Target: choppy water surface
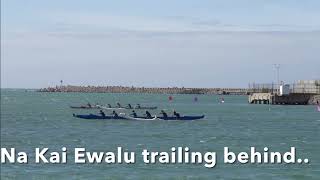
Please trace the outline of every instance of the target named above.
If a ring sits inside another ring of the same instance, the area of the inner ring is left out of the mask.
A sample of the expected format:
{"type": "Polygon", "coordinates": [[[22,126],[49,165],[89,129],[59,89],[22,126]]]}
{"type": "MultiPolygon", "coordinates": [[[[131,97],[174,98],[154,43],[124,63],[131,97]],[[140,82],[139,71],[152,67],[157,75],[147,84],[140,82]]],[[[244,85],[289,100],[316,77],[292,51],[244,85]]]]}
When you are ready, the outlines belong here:
{"type": "Polygon", "coordinates": [[[1,147],[14,147],[19,151],[25,151],[30,153],[29,164],[1,164],[1,179],[30,178],[39,179],[169,179],[320,179],[320,113],[315,111],[315,106],[287,106],[253,105],[247,104],[247,96],[224,96],[225,104],[219,104],[218,100],[221,96],[198,95],[198,102],[193,102],[194,95],[174,95],[174,102],[168,102],[168,95],[144,94],[95,94],[73,93],[47,93],[27,92],[23,90],[1,90],[1,147]],[[200,121],[183,122],[177,121],[120,121],[88,120],[72,118],[72,113],[86,114],[96,112],[96,110],[71,110],[68,105],[80,105],[88,102],[97,103],[138,103],[157,106],[161,109],[171,110],[175,109],[182,114],[190,115],[205,114],[206,118],[200,121]],[[225,146],[236,152],[249,151],[249,147],[254,146],[261,151],[266,146],[275,151],[288,151],[291,146],[297,147],[297,157],[310,159],[310,164],[297,165],[272,164],[266,165],[251,164],[243,165],[237,164],[231,165],[222,163],[223,154],[222,153],[225,146]],[[145,148],[155,151],[170,151],[170,147],[188,146],[191,151],[216,151],[218,158],[217,167],[210,169],[206,168],[202,165],[181,164],[163,165],[159,164],[147,165],[141,162],[140,152],[145,148]],[[73,164],[73,147],[84,147],[89,151],[115,151],[119,145],[127,150],[136,152],[137,162],[133,165],[120,164],[116,165],[100,164],[73,164]],[[33,159],[35,147],[47,147],[53,150],[59,150],[64,146],[69,149],[68,164],[35,164],[33,159]]]}

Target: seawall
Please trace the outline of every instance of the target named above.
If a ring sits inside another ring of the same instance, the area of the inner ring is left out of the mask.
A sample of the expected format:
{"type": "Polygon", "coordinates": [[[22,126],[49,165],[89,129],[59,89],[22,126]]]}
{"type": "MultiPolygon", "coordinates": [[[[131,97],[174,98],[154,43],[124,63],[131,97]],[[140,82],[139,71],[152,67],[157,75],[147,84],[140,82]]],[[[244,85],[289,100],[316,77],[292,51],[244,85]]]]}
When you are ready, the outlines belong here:
{"type": "Polygon", "coordinates": [[[320,103],[320,95],[307,93],[292,93],[288,95],[284,95],[280,96],[276,94],[268,93],[254,93],[250,95],[249,94],[248,101],[251,104],[269,104],[288,105],[305,105],[309,104],[309,105],[320,103]]]}
{"type": "Polygon", "coordinates": [[[69,85],[67,86],[60,86],[44,88],[43,88],[37,91],[42,92],[70,92],[93,93],[146,93],[169,94],[207,94],[230,95],[247,95],[248,93],[248,89],[244,88],[187,88],[181,87],[183,88],[175,87],[160,88],[154,87],[137,87],[115,86],[73,86],[69,85]]]}

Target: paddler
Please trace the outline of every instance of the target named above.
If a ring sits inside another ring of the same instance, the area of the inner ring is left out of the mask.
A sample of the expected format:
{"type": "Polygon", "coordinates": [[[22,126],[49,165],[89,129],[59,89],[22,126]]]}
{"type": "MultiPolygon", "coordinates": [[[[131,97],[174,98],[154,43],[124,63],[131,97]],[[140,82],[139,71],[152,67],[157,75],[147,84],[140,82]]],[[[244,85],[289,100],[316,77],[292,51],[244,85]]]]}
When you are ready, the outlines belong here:
{"type": "Polygon", "coordinates": [[[140,109],[141,108],[140,104],[137,104],[136,107],[136,109],[140,109]]]}
{"type": "Polygon", "coordinates": [[[128,104],[127,108],[129,109],[133,109],[132,108],[131,104],[128,104]]]}
{"type": "Polygon", "coordinates": [[[161,110],[161,113],[164,118],[167,118],[168,117],[167,113],[163,110],[161,110]]]}
{"type": "Polygon", "coordinates": [[[152,117],[149,111],[146,111],[146,117],[147,119],[151,119],[152,117]]]}
{"type": "Polygon", "coordinates": [[[133,110],[131,115],[135,118],[137,118],[137,113],[133,110]]]}
{"type": "Polygon", "coordinates": [[[122,107],[120,103],[118,102],[117,104],[118,108],[121,108],[122,107]]]}
{"type": "Polygon", "coordinates": [[[87,105],[90,109],[92,107],[90,103],[88,101],[87,105]]]}
{"type": "Polygon", "coordinates": [[[107,104],[108,108],[112,108],[113,107],[109,104],[107,104]]]}
{"type": "Polygon", "coordinates": [[[180,118],[180,114],[178,113],[174,110],[173,115],[177,117],[178,118],[180,118]]]}
{"type": "Polygon", "coordinates": [[[101,109],[100,112],[99,112],[102,117],[105,117],[105,114],[101,109]]]}
{"type": "Polygon", "coordinates": [[[112,113],[115,118],[118,118],[118,113],[117,115],[116,110],[115,112],[114,109],[112,113]]]}

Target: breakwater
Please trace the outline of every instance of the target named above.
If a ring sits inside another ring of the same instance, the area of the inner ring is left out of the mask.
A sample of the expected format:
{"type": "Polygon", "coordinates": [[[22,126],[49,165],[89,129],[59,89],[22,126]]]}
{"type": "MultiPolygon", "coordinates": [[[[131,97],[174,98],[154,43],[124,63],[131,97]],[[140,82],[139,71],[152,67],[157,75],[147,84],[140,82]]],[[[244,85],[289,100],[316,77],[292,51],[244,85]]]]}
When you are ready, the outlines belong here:
{"type": "Polygon", "coordinates": [[[269,93],[252,93],[248,98],[248,102],[251,104],[269,104],[288,105],[315,105],[319,103],[320,101],[320,95],[308,93],[293,93],[286,95],[281,95],[269,93]]]}
{"type": "Polygon", "coordinates": [[[169,87],[165,88],[151,87],[133,87],[121,86],[76,86],[69,85],[65,86],[60,86],[44,88],[37,90],[40,92],[71,92],[94,93],[147,93],[170,94],[208,94],[229,95],[247,95],[248,93],[248,89],[244,88],[201,88],[169,87]]]}

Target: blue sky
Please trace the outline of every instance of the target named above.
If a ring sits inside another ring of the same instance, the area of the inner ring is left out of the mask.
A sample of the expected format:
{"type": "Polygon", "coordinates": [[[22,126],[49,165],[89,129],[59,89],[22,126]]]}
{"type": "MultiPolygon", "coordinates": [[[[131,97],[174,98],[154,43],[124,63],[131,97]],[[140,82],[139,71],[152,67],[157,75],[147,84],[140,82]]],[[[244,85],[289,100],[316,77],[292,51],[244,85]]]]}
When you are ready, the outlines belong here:
{"type": "Polygon", "coordinates": [[[1,4],[1,87],[16,87],[35,88],[51,86],[59,83],[60,79],[64,80],[65,84],[82,85],[112,85],[202,87],[245,87],[251,82],[269,83],[276,80],[273,64],[281,64],[280,76],[282,81],[291,82],[302,79],[320,79],[320,62],[319,58],[320,46],[320,1],[314,0],[301,1],[297,0],[204,0],[200,1],[182,0],[164,0],[160,1],[142,0],[112,1],[94,0],[90,1],[78,0],[57,0],[53,1],[29,0],[24,1],[10,0],[3,0],[1,4]]]}

